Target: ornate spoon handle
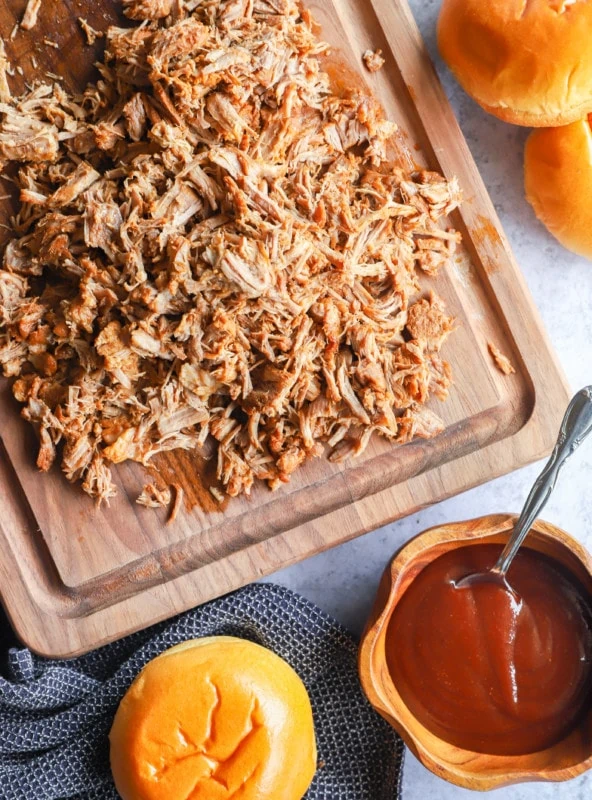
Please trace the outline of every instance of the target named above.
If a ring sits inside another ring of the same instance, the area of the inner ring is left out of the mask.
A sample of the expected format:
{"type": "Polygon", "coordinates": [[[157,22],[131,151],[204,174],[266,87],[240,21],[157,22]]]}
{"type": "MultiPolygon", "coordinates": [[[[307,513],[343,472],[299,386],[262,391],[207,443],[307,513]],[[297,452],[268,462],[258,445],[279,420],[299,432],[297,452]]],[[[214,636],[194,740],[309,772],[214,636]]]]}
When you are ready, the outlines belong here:
{"type": "Polygon", "coordinates": [[[571,455],[592,431],[592,386],[588,386],[578,392],[570,402],[562,423],[556,445],[550,458],[531,490],[511,536],[492,571],[505,577],[511,563],[535,520],[545,505],[555,486],[560,470],[571,455]]]}

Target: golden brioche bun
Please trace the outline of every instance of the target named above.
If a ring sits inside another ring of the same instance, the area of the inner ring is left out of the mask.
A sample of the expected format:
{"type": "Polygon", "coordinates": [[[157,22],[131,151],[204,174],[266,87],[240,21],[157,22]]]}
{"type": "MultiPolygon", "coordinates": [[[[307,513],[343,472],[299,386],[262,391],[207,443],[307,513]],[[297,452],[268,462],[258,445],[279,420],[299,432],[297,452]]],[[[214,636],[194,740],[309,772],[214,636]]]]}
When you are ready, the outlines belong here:
{"type": "Polygon", "coordinates": [[[533,207],[537,216],[554,236],[568,249],[592,259],[592,130],[589,120],[585,119],[560,128],[541,129],[533,132],[527,140],[525,151],[525,185],[526,197],[533,207]]]}
{"type": "Polygon", "coordinates": [[[273,652],[251,642],[230,637],[213,637],[186,642],[170,649],[149,663],[137,677],[120,704],[110,734],[112,771],[117,789],[123,800],[175,800],[181,797],[202,800],[302,800],[316,770],[316,749],[311,705],[304,685],[294,670],[273,652]]]}
{"type": "Polygon", "coordinates": [[[592,0],[443,0],[438,25],[438,44],[442,56],[464,89],[487,111],[508,122],[533,127],[564,125],[582,118],[592,111],[592,0]]]}

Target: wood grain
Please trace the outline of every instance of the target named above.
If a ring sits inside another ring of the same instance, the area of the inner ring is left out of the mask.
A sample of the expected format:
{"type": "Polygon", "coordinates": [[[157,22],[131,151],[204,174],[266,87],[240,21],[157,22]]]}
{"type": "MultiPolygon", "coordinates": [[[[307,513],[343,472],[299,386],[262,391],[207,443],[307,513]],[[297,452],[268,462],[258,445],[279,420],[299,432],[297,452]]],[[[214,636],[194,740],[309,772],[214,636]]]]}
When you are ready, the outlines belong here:
{"type": "MultiPolygon", "coordinates": [[[[592,711],[570,735],[552,747],[537,753],[518,756],[494,756],[461,749],[442,740],[421,725],[404,704],[391,678],[386,662],[385,643],[389,620],[399,600],[418,573],[436,558],[453,548],[480,541],[491,543],[506,543],[516,516],[499,514],[479,518],[474,520],[435,527],[417,536],[397,553],[385,571],[361,645],[359,657],[360,678],[365,692],[373,706],[387,719],[422,763],[438,776],[464,788],[483,791],[526,781],[567,781],[592,767],[592,711]]],[[[588,591],[592,593],[592,559],[585,549],[564,531],[538,519],[528,536],[527,546],[551,557],[567,568],[588,591]]]]}
{"type": "Polygon", "coordinates": [[[85,19],[97,32],[105,31],[109,25],[130,25],[121,12],[121,3],[117,0],[104,0],[100,2],[73,0],[44,0],[41,4],[37,25],[31,30],[19,29],[14,36],[14,28],[22,19],[28,0],[0,0],[0,34],[4,40],[8,56],[11,62],[20,69],[10,81],[15,94],[22,92],[26,84],[47,71],[61,77],[65,86],[82,88],[91,80],[96,78],[95,62],[100,58],[104,49],[104,40],[100,38],[90,47],[79,22],[80,18],[85,19]]]}
{"type": "MultiPolygon", "coordinates": [[[[41,477],[34,467],[35,436],[19,418],[6,381],[0,384],[0,545],[2,553],[0,584],[4,603],[20,636],[35,650],[54,656],[81,652],[235,588],[268,573],[540,457],[550,451],[569,393],[490,202],[405,2],[367,2],[363,0],[315,0],[310,4],[324,35],[338,49],[333,58],[340,76],[357,74],[401,128],[395,144],[400,162],[410,169],[424,165],[460,179],[467,201],[450,222],[464,233],[465,241],[452,268],[431,283],[460,322],[444,353],[453,368],[455,384],[448,403],[436,406],[447,430],[435,440],[396,447],[376,437],[362,458],[339,466],[320,458],[304,466],[277,495],[257,486],[251,499],[237,498],[223,508],[196,505],[166,526],[166,511],[145,509],[134,504],[146,477],[136,464],[122,464],[115,475],[120,497],[98,512],[78,487],[69,486],[58,469],[41,477]],[[498,373],[487,351],[487,342],[493,339],[515,364],[518,373],[508,378],[498,373]],[[370,74],[362,68],[361,53],[368,48],[381,47],[387,61],[381,72],[370,74]]],[[[98,29],[118,18],[119,2],[72,1],[43,3],[38,28],[6,42],[9,56],[19,56],[26,77],[31,75],[30,52],[44,46],[44,66],[64,77],[64,84],[83,86],[101,47],[86,47],[76,18],[83,15],[98,29]],[[60,50],[40,44],[45,37],[58,42],[60,50]]],[[[188,488],[201,482],[202,467],[172,454],[164,466],[188,488]]],[[[0,0],[0,35],[8,36],[26,3],[0,0]]]]}

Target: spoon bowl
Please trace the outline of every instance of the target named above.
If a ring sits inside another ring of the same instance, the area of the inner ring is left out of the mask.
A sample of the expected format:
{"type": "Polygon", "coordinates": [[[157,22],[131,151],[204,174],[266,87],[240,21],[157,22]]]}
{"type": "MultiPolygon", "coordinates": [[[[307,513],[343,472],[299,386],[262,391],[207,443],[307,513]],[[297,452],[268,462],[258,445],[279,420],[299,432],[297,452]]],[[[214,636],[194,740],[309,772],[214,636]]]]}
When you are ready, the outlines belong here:
{"type": "Polygon", "coordinates": [[[508,581],[506,576],[501,573],[494,568],[482,573],[476,573],[469,575],[454,583],[455,589],[472,589],[480,585],[489,583],[497,585],[510,596],[517,607],[521,606],[522,602],[521,598],[508,581]]]}

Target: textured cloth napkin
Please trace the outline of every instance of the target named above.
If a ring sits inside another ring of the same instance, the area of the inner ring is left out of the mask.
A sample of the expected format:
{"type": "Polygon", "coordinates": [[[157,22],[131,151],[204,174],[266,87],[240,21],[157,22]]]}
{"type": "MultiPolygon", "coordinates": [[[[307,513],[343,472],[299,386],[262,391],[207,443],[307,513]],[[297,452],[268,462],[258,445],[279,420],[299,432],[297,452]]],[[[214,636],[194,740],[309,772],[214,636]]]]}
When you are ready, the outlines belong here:
{"type": "Polygon", "coordinates": [[[118,703],[142,667],[162,651],[184,640],[211,635],[232,635],[252,640],[275,651],[296,669],[310,693],[314,714],[320,766],[305,800],[399,800],[404,744],[367,703],[357,678],[357,644],[350,634],[312,604],[280,586],[256,584],[84,656],[69,661],[51,661],[37,657],[25,649],[10,650],[8,679],[0,678],[0,799],[5,800],[118,800],[110,774],[108,735],[118,703]]]}

